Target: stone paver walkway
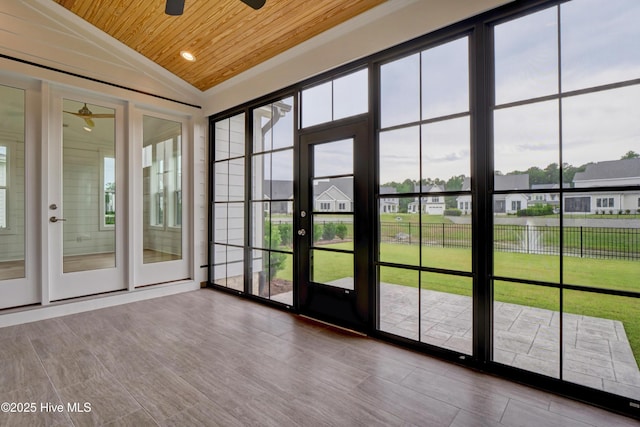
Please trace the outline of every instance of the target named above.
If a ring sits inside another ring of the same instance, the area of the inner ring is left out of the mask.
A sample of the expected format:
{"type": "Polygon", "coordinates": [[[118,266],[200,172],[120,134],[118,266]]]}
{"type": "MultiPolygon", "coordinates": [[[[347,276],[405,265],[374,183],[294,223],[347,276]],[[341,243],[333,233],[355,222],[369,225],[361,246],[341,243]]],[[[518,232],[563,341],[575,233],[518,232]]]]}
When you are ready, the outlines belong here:
{"type": "MultiPolygon", "coordinates": [[[[564,380],[640,400],[640,372],[621,321],[565,313],[563,321],[564,364],[562,375],[564,380]]],[[[560,312],[500,302],[494,302],[494,361],[554,377],[559,377],[560,355],[560,312]]],[[[421,341],[468,354],[472,352],[472,305],[469,297],[422,289],[420,328],[421,341]]],[[[380,299],[381,330],[418,340],[418,289],[394,284],[382,283],[380,299]]]]}
{"type": "MultiPolygon", "coordinates": [[[[640,400],[640,373],[623,325],[620,321],[565,313],[563,321],[564,360],[562,376],[564,380],[640,400]]],[[[380,291],[380,330],[467,354],[472,354],[472,301],[469,297],[422,289],[421,301],[422,307],[418,307],[418,289],[394,284],[382,283],[380,291]],[[420,339],[418,335],[418,311],[420,311],[420,339]]],[[[560,374],[560,312],[506,303],[494,302],[494,360],[500,363],[558,378],[560,374]]],[[[336,281],[332,285],[349,289],[353,287],[352,277],[336,281]]],[[[291,304],[291,292],[275,295],[271,298],[291,304]]]]}

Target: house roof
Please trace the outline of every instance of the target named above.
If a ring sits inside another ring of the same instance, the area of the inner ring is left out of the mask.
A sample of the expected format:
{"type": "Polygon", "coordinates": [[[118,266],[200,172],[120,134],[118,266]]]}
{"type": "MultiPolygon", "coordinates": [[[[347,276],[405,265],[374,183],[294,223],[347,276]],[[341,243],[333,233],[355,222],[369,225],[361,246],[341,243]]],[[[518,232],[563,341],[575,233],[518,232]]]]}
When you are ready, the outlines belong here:
{"type": "Polygon", "coordinates": [[[293,181],[285,180],[264,180],[264,187],[265,198],[272,200],[288,200],[293,198],[293,181]],[[268,194],[270,188],[271,190],[271,194],[268,194]]]}
{"type": "Polygon", "coordinates": [[[332,186],[336,188],[351,200],[353,200],[353,178],[334,178],[326,181],[320,181],[315,184],[313,189],[314,199],[316,199],[322,194],[329,190],[332,186]]]}
{"type": "Polygon", "coordinates": [[[381,186],[379,189],[379,193],[382,194],[397,194],[397,190],[393,187],[389,186],[381,186]]]}
{"type": "MultiPolygon", "coordinates": [[[[509,190],[529,190],[529,174],[515,174],[513,175],[494,175],[494,190],[498,191],[509,190]]],[[[461,191],[470,191],[470,178],[465,176],[462,186],[461,191]]]]}
{"type": "Polygon", "coordinates": [[[605,179],[629,178],[640,177],[640,158],[635,158],[631,159],[626,159],[600,162],[588,164],[584,172],[577,172],[574,177],[574,182],[605,179]]]}

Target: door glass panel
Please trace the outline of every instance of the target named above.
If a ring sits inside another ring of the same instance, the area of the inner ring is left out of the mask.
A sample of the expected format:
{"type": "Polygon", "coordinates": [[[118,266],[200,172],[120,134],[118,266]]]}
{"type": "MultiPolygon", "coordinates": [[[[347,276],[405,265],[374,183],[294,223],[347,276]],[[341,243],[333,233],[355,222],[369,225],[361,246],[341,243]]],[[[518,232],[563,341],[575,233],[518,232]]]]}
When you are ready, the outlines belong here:
{"type": "Polygon", "coordinates": [[[314,282],[351,290],[354,290],[354,268],[353,253],[347,253],[321,250],[313,249],[310,254],[311,275],[310,280],[314,282]]]}
{"type": "MultiPolygon", "coordinates": [[[[182,184],[181,123],[149,116],[143,116],[143,163],[142,167],[143,181],[143,264],[182,259],[182,184]]],[[[234,188],[230,186],[227,193],[230,199],[235,195],[234,188]]],[[[228,167],[229,175],[233,166],[231,163],[228,167]]]]}
{"type": "Polygon", "coordinates": [[[353,250],[353,215],[342,215],[338,216],[332,215],[319,215],[317,214],[313,216],[313,240],[314,246],[319,245],[329,245],[341,249],[353,250]]]}
{"type": "Polygon", "coordinates": [[[314,171],[315,177],[324,177],[342,175],[349,175],[353,174],[353,139],[347,139],[328,143],[320,144],[314,147],[314,171]]]}
{"type": "Polygon", "coordinates": [[[313,248],[310,253],[309,281],[347,289],[354,290],[354,256],[353,231],[355,202],[353,168],[353,148],[354,140],[351,138],[312,145],[313,173],[311,177],[312,187],[311,199],[312,207],[311,220],[313,248]]]}
{"type": "Polygon", "coordinates": [[[0,86],[0,97],[3,107],[0,111],[0,120],[3,125],[0,140],[0,280],[14,279],[25,277],[25,152],[24,147],[25,95],[23,90],[4,86],[0,86]]]}
{"type": "Polygon", "coordinates": [[[63,273],[109,268],[115,267],[116,263],[116,199],[115,126],[115,109],[66,99],[63,102],[63,137],[62,152],[63,186],[62,209],[52,210],[51,215],[61,218],[63,230],[63,273]]]}

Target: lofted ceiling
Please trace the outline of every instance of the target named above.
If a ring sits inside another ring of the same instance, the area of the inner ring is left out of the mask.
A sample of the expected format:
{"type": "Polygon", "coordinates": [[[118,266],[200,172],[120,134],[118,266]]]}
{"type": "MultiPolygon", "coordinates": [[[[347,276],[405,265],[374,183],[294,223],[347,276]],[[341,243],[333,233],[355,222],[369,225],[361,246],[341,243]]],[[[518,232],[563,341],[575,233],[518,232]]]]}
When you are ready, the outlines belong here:
{"type": "Polygon", "coordinates": [[[297,45],[386,1],[380,0],[270,0],[259,10],[252,9],[239,0],[185,0],[184,14],[180,16],[169,16],[164,13],[165,0],[53,0],[88,22],[202,91],[209,89],[297,45]],[[190,51],[196,58],[195,62],[187,62],[179,55],[182,50],[190,51]]]}

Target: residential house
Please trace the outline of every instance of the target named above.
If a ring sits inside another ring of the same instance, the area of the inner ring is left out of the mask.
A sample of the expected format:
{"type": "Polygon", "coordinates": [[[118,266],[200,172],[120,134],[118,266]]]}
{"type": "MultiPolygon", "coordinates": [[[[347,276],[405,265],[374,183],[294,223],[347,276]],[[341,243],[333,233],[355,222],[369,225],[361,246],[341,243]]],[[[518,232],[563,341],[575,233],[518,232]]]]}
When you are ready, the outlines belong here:
{"type": "MultiPolygon", "coordinates": [[[[531,200],[529,195],[524,193],[509,193],[505,194],[498,194],[494,195],[494,201],[493,205],[495,214],[515,214],[519,210],[526,209],[531,200]]],[[[529,190],[529,174],[514,174],[512,175],[494,175],[494,187],[496,191],[517,190],[529,190]]],[[[466,215],[471,213],[471,195],[464,195],[456,198],[458,208],[466,215]]],[[[469,191],[470,187],[470,178],[466,177],[463,182],[462,191],[469,191]]]]}
{"type": "Polygon", "coordinates": [[[331,178],[333,179],[315,181],[313,190],[314,210],[317,212],[353,212],[353,178],[331,178]]]}
{"type": "Polygon", "coordinates": [[[428,194],[431,193],[440,193],[445,191],[443,185],[426,185],[422,187],[419,185],[415,185],[414,190],[416,192],[421,192],[425,194],[419,198],[417,196],[414,201],[408,204],[408,213],[416,213],[420,212],[424,214],[433,215],[443,215],[445,208],[445,197],[441,194],[428,194]]]}
{"type": "MultiPolygon", "coordinates": [[[[617,187],[635,186],[640,185],[640,158],[633,158],[592,163],[587,165],[585,171],[576,173],[573,180],[574,188],[617,187]]],[[[607,190],[587,193],[572,193],[564,196],[564,211],[568,213],[614,213],[625,212],[636,213],[640,207],[640,191],[607,190]]]]}
{"type": "Polygon", "coordinates": [[[386,197],[381,197],[380,202],[379,213],[383,214],[390,213],[399,213],[399,198],[390,196],[391,195],[397,194],[397,190],[393,187],[389,186],[381,186],[379,190],[381,196],[383,195],[386,197]]]}

